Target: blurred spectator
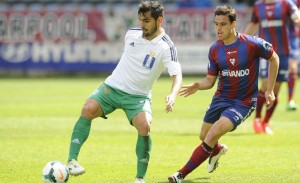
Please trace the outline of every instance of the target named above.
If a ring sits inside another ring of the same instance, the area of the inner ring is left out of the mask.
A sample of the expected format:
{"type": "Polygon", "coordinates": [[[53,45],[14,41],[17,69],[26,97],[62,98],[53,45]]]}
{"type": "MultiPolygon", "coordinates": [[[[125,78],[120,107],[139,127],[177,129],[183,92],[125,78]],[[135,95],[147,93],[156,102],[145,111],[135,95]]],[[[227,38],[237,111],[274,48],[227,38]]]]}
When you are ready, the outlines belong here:
{"type": "Polygon", "coordinates": [[[197,5],[195,6],[201,8],[210,7],[208,8],[213,7],[213,3],[212,0],[194,0],[197,2],[195,4],[197,5]]]}
{"type": "Polygon", "coordinates": [[[202,8],[213,7],[213,3],[212,0],[179,0],[177,4],[179,8],[202,8]]]}
{"type": "Polygon", "coordinates": [[[104,13],[105,19],[104,17],[105,23],[105,31],[107,35],[108,40],[111,41],[116,41],[120,39],[122,35],[122,32],[125,31],[125,30],[122,25],[122,19],[119,18],[122,16],[115,15],[119,12],[117,11],[116,11],[113,4],[109,4],[107,11],[104,13]]]}
{"type": "Polygon", "coordinates": [[[241,4],[245,4],[250,7],[252,7],[254,4],[256,0],[236,0],[236,3],[241,4]]]}
{"type": "Polygon", "coordinates": [[[136,14],[135,13],[132,9],[131,5],[130,4],[126,4],[125,12],[126,12],[123,17],[126,30],[130,28],[131,27],[135,27],[138,25],[134,25],[135,23],[136,14]]]}
{"type": "Polygon", "coordinates": [[[231,0],[219,0],[218,3],[225,4],[231,4],[230,1],[231,0]]]}
{"type": "Polygon", "coordinates": [[[177,4],[178,4],[178,8],[191,8],[195,7],[195,0],[179,0],[177,4]]]}
{"type": "Polygon", "coordinates": [[[252,7],[254,4],[256,0],[249,0],[245,2],[248,2],[248,6],[252,7]]]}

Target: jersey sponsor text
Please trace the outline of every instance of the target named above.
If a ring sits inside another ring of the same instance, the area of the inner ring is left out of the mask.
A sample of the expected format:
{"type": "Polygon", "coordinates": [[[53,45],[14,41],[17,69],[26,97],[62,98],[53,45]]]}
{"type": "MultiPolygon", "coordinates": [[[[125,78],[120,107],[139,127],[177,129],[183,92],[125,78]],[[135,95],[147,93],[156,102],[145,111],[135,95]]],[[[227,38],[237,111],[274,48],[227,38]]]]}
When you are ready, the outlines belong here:
{"type": "Polygon", "coordinates": [[[250,72],[249,69],[244,69],[246,70],[236,70],[232,71],[228,70],[223,70],[222,72],[222,76],[235,77],[242,77],[250,74],[248,73],[250,72]]]}

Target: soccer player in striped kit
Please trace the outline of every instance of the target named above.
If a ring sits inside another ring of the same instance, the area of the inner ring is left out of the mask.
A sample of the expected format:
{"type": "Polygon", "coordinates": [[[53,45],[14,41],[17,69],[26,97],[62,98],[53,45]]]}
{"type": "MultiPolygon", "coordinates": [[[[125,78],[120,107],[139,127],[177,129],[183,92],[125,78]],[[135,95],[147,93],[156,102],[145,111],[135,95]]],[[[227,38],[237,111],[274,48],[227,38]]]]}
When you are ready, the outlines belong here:
{"type": "Polygon", "coordinates": [[[271,108],[275,99],[273,91],[277,75],[279,63],[278,55],[274,52],[271,44],[260,38],[238,33],[236,31],[236,12],[232,7],[224,5],[216,7],[214,20],[216,33],[218,40],[210,48],[208,57],[209,61],[207,75],[204,79],[182,87],[180,91],[180,95],[186,97],[191,95],[200,90],[212,89],[218,77],[218,86],[211,103],[204,117],[200,134],[200,138],[202,142],[194,151],[185,166],[172,175],[168,177],[169,182],[174,183],[178,183],[182,182],[184,178],[201,164],[209,157],[208,172],[210,173],[214,171],[218,165],[218,160],[227,150],[227,146],[219,142],[220,138],[228,132],[235,130],[255,109],[258,92],[259,58],[262,57],[269,61],[269,73],[267,89],[265,95],[267,103],[267,107],[271,108]]]}
{"type": "MultiPolygon", "coordinates": [[[[106,118],[107,115],[118,109],[122,109],[125,113],[130,124],[136,128],[137,132],[136,154],[137,158],[137,171],[135,183],[144,183],[151,152],[152,143],[150,133],[150,126],[152,121],[151,98],[151,93],[152,85],[166,68],[173,82],[170,93],[165,98],[166,108],[166,112],[172,112],[176,97],[179,92],[182,80],[182,76],[181,67],[177,58],[177,52],[174,44],[161,26],[163,19],[163,5],[157,1],[144,1],[139,4],[138,13],[140,27],[129,30],[126,34],[125,39],[125,49],[117,66],[113,72],[91,95],[87,100],[82,109],[81,115],[74,127],[71,139],[68,163],[70,174],[75,175],[80,175],[86,171],[77,161],[78,155],[81,147],[89,135],[92,120],[98,117],[106,118]]],[[[122,148],[119,152],[122,153],[122,148]]]]}
{"type": "MultiPolygon", "coordinates": [[[[300,37],[299,31],[300,31],[298,26],[293,23],[290,23],[289,30],[289,36],[290,44],[291,48],[289,58],[289,67],[288,88],[288,98],[287,111],[293,111],[297,110],[297,106],[294,99],[295,88],[296,82],[298,78],[298,65],[300,54],[300,46],[299,35],[300,37]]],[[[297,7],[299,12],[300,3],[300,0],[293,0],[297,7]]]]}
{"type": "Polygon", "coordinates": [[[262,59],[260,64],[262,83],[259,92],[258,96],[256,113],[255,118],[253,122],[253,128],[256,133],[265,133],[270,135],[274,133],[273,132],[269,125],[269,121],[278,103],[278,97],[277,99],[282,82],[287,82],[288,78],[288,74],[289,52],[290,54],[288,31],[289,21],[292,20],[295,24],[299,24],[299,13],[298,9],[294,3],[290,0],[259,0],[254,4],[252,16],[251,21],[246,28],[245,33],[250,35],[254,35],[259,27],[259,36],[272,44],[274,49],[279,56],[280,60],[278,75],[275,86],[274,91],[276,99],[272,108],[268,109],[263,120],[261,118],[262,109],[265,103],[264,91],[266,91],[268,71],[267,69],[268,63],[266,60],[262,59]]]}

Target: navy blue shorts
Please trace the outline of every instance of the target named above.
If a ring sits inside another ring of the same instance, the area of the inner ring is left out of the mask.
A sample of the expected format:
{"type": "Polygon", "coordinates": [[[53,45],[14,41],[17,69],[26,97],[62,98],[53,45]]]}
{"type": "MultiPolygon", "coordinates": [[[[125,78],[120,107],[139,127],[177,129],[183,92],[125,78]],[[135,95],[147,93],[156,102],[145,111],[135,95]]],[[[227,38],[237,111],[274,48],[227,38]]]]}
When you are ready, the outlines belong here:
{"type": "MultiPolygon", "coordinates": [[[[289,60],[289,56],[279,55],[279,58],[280,60],[278,73],[276,81],[279,82],[284,82],[288,80],[288,75],[289,73],[288,68],[289,60]]],[[[267,78],[268,76],[268,69],[269,61],[265,60],[266,59],[261,59],[260,62],[260,74],[261,78],[267,78]]]]}
{"type": "Polygon", "coordinates": [[[239,125],[248,118],[255,109],[256,107],[256,102],[257,98],[254,98],[250,106],[249,106],[242,104],[240,100],[231,100],[218,97],[214,97],[204,117],[204,122],[214,124],[221,117],[225,117],[229,119],[230,119],[234,126],[233,130],[232,131],[236,129],[238,125],[239,125]]]}

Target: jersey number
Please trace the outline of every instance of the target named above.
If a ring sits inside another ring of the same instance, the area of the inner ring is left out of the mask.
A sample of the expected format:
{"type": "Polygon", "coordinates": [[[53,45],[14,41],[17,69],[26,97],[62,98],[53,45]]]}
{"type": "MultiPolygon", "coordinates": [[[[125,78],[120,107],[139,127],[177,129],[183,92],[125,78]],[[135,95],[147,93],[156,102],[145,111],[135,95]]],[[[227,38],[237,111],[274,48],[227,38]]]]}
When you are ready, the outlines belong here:
{"type": "Polygon", "coordinates": [[[144,67],[151,70],[153,67],[155,61],[155,57],[153,57],[148,54],[147,54],[143,62],[143,67],[144,67]]]}

